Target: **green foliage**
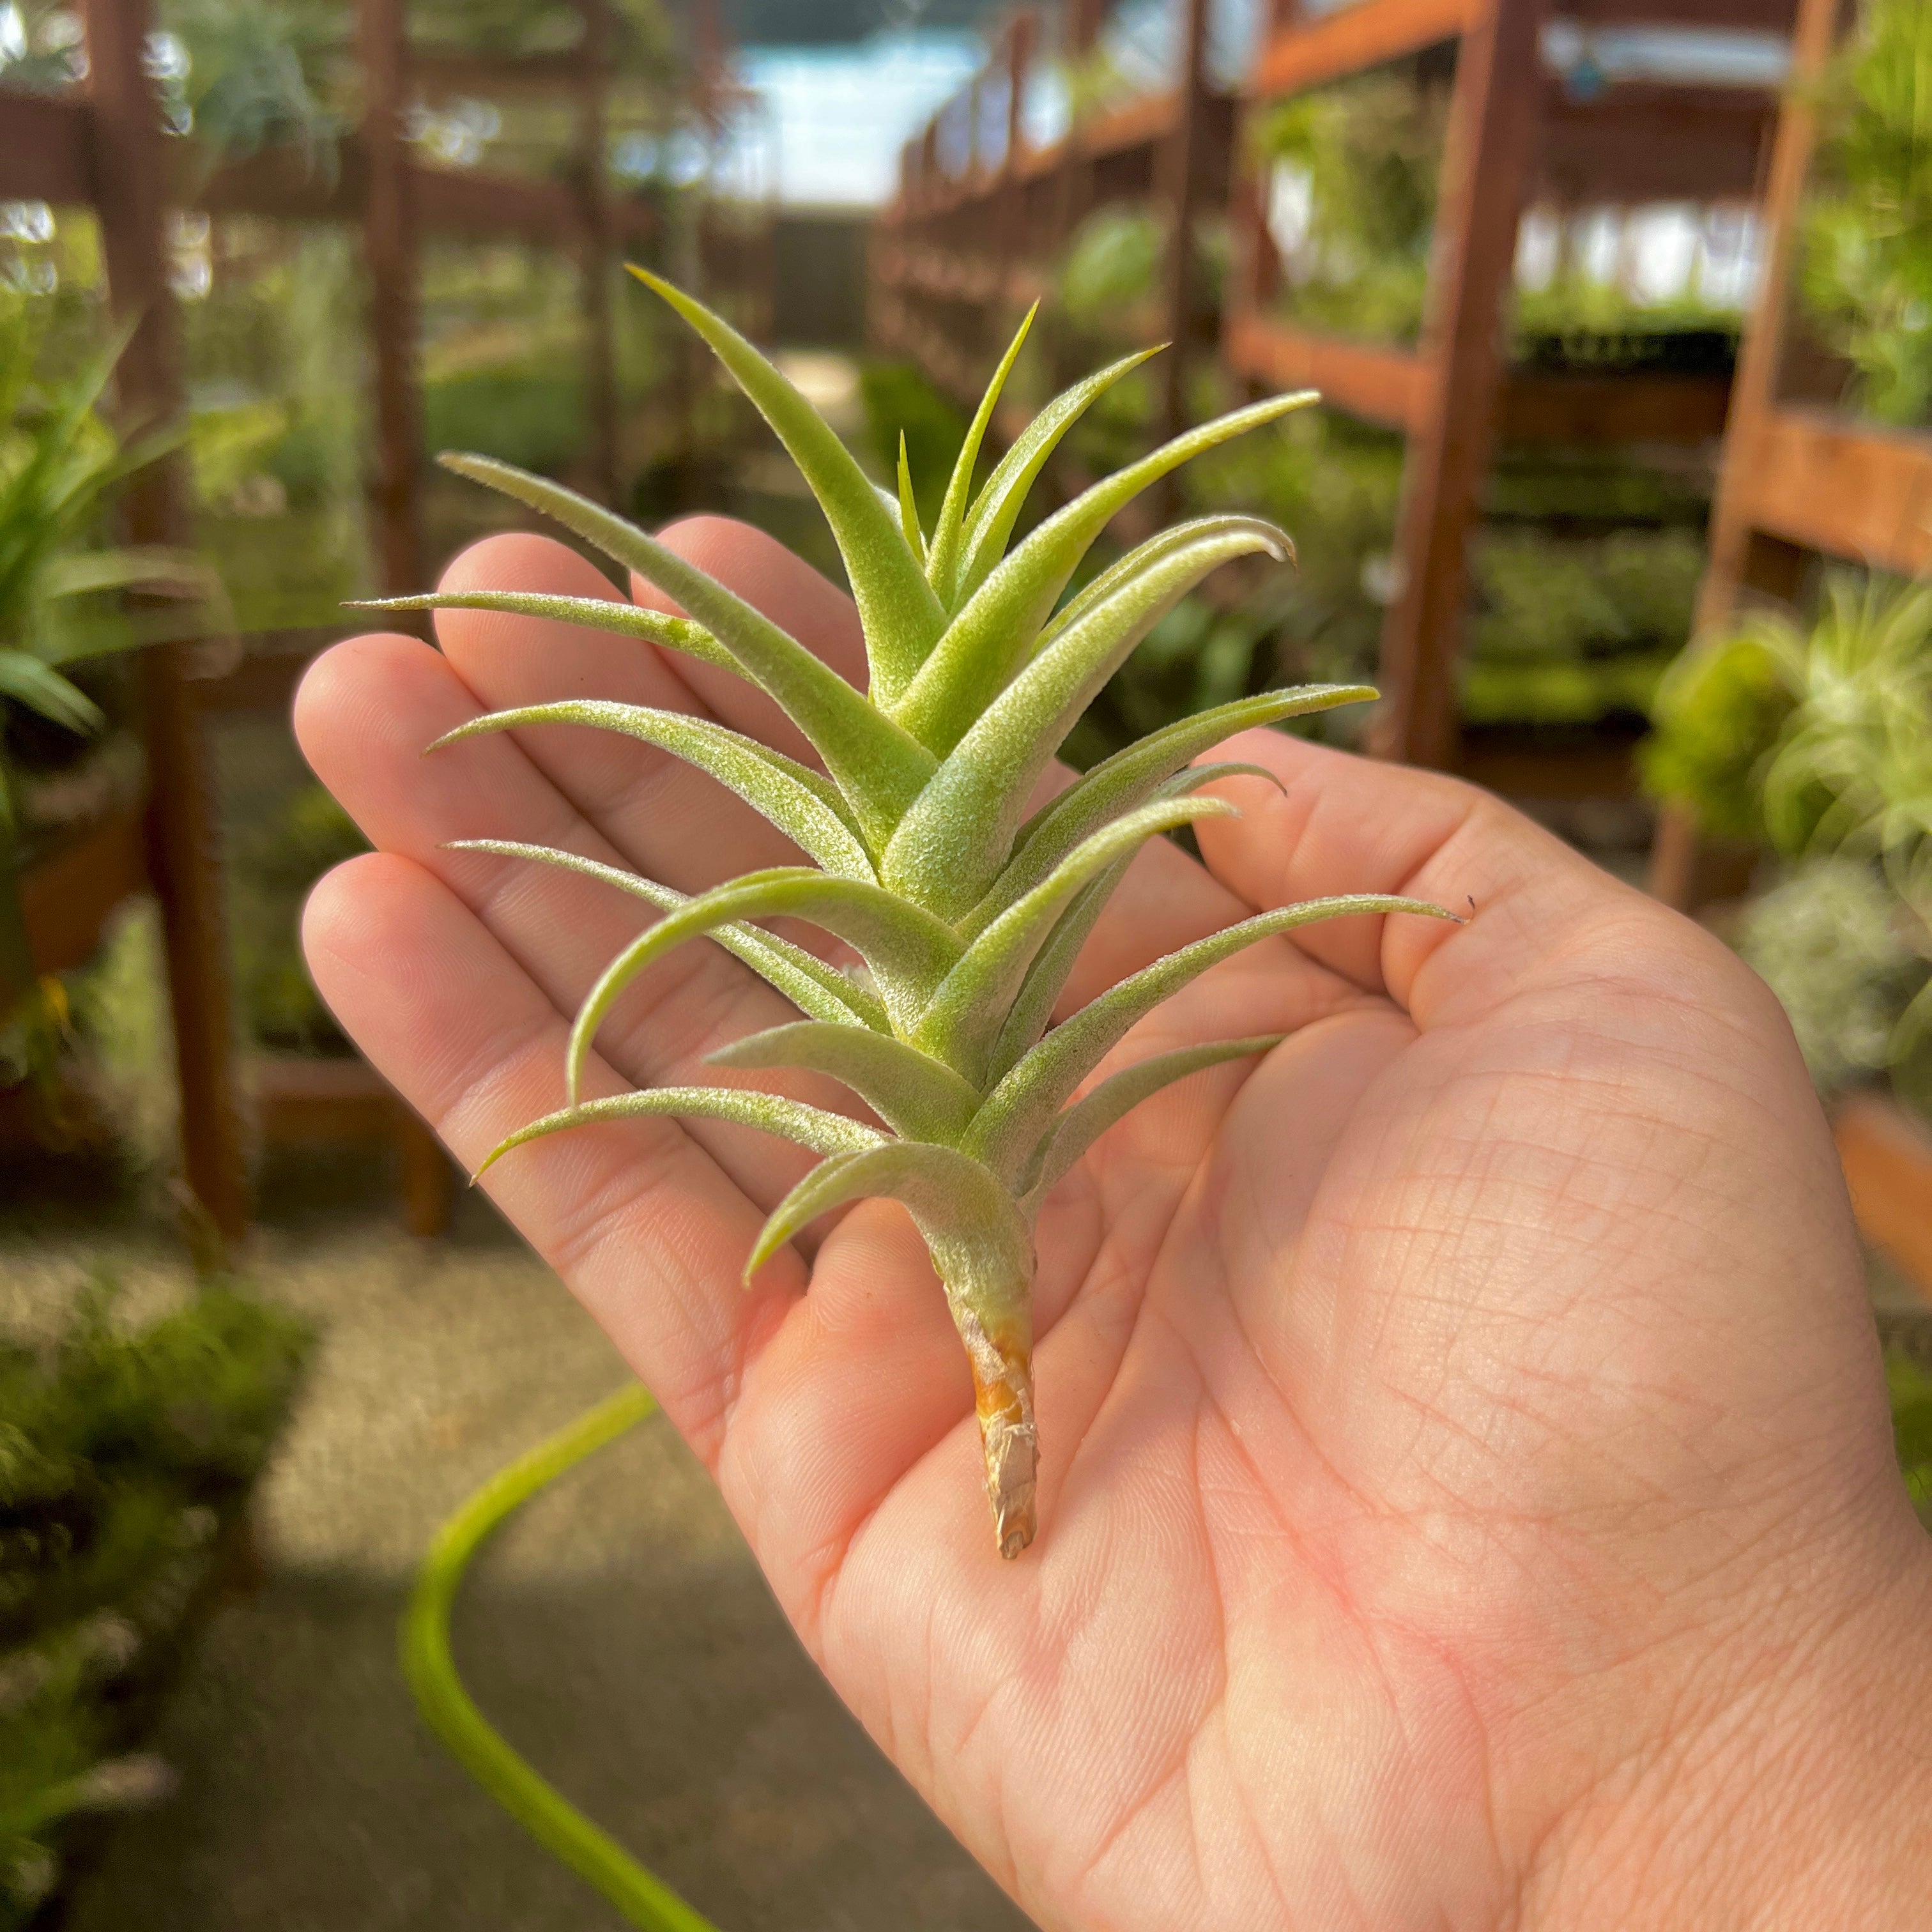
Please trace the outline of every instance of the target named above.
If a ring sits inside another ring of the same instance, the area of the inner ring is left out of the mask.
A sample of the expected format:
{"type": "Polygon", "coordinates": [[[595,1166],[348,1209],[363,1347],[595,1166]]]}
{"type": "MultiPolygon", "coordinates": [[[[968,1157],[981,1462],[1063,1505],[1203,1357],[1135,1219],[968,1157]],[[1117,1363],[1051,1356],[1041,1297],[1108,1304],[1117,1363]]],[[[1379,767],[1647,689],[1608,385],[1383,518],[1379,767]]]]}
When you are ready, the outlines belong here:
{"type": "Polygon", "coordinates": [[[1780,674],[1779,662],[1756,634],[1749,630],[1699,640],[1678,656],[1660,681],[1651,710],[1654,729],[1640,750],[1645,785],[1653,796],[1690,806],[1706,832],[1743,839],[1762,836],[1763,822],[1759,776],[1762,764],[1796,702],[1780,674]]]}
{"type": "Polygon", "coordinates": [[[1058,290],[1060,305],[1069,321],[1081,329],[1100,333],[1119,326],[1122,314],[1147,302],[1153,294],[1165,246],[1165,226],[1150,209],[1116,204],[1095,211],[1074,232],[1060,269],[1058,290]]]}
{"type": "Polygon", "coordinates": [[[901,439],[904,440],[916,505],[922,528],[932,528],[937,522],[946,485],[965,440],[968,423],[964,417],[912,364],[868,361],[860,366],[860,392],[872,457],[883,472],[896,473],[901,439]]]}
{"type": "Polygon", "coordinates": [[[1829,855],[1803,861],[1749,908],[1738,933],[1738,950],[1776,992],[1788,1013],[1814,1081],[1827,1094],[1882,1076],[1906,1058],[1911,1043],[1900,1040],[1900,1019],[1932,977],[1932,957],[1916,947],[1898,901],[1874,867],[1858,860],[1829,855]]]}
{"type": "Polygon", "coordinates": [[[1703,546],[1689,530],[1620,531],[1606,538],[1568,540],[1540,532],[1492,530],[1480,540],[1474,562],[1481,608],[1474,622],[1462,676],[1462,714],[1472,722],[1586,722],[1619,710],[1644,716],[1660,676],[1687,640],[1703,562],[1703,546]]]}
{"type": "Polygon", "coordinates": [[[1743,929],[1743,950],[1786,1004],[1815,1075],[1826,1088],[1882,1071],[1913,1105],[1932,1103],[1932,585],[1894,586],[1840,576],[1828,582],[1822,609],[1809,629],[1784,614],[1756,614],[1730,634],[1695,644],[1665,677],[1655,714],[1658,730],[1646,748],[1646,780],[1659,795],[1688,803],[1706,829],[1763,840],[1791,866],[1789,878],[1754,908],[1743,929]]]}
{"type": "Polygon", "coordinates": [[[323,788],[312,784],[295,794],[272,820],[238,838],[230,859],[230,923],[241,1001],[250,1034],[260,1044],[279,1048],[335,1054],[348,1052],[347,1044],[315,991],[301,952],[298,934],[302,904],[322,874],[369,848],[354,822],[323,788]]]}
{"type": "Polygon", "coordinates": [[[437,376],[424,386],[424,433],[428,449],[457,447],[480,449],[538,473],[556,475],[566,469],[584,446],[588,425],[585,392],[580,376],[572,369],[560,370],[534,357],[520,364],[460,371],[437,376]]]}
{"type": "Polygon", "coordinates": [[[1932,832],[1932,584],[1894,588],[1841,574],[1828,582],[1822,611],[1809,629],[1783,613],[1754,614],[1730,635],[1697,642],[1672,670],[1659,696],[1658,735],[1649,755],[1654,789],[1708,812],[1711,828],[1760,832],[1787,858],[1845,849],[1863,856],[1915,854],[1932,832]],[[1756,794],[1755,811],[1742,809],[1744,789],[1756,794]]]}
{"type": "Polygon", "coordinates": [[[1922,1518],[1932,1525],[1932,1372],[1900,1350],[1888,1354],[1886,1365],[1898,1458],[1909,1490],[1922,1518]]]}
{"type": "Polygon", "coordinates": [[[276,145],[294,145],[305,152],[312,166],[334,170],[334,143],[345,123],[330,101],[324,70],[330,58],[346,52],[350,23],[346,9],[336,4],[290,4],[289,0],[170,0],[160,10],[166,25],[181,38],[188,57],[186,71],[176,85],[196,135],[213,154],[240,158],[276,145]]]}
{"type": "Polygon", "coordinates": [[[116,1319],[112,1284],[103,1279],[80,1298],[62,1334],[48,1347],[0,1340],[0,1924],[20,1922],[52,1879],[58,1828],[74,1811],[116,1808],[157,1794],[155,1768],[146,1760],[102,1760],[113,1742],[112,1682],[179,1612],[184,1567],[198,1563],[218,1514],[262,1468],[283,1424],[314,1337],[306,1323],[235,1288],[213,1288],[140,1330],[116,1319]]]}
{"type": "MultiPolygon", "coordinates": [[[[1185,461],[1282,418],[1309,398],[1276,398],[1205,424],[1096,484],[1009,548],[1023,496],[1053,445],[1138,358],[1115,364],[1050,406],[971,494],[975,448],[1018,341],[955,453],[950,484],[930,513],[911,478],[899,504],[872,488],[790,384],[744,340],[687,296],[646,278],[710,342],[798,461],[838,538],[862,621],[872,680],[862,697],[768,620],[650,538],[584,500],[496,462],[450,457],[448,466],[540,508],[676,599],[704,640],[784,706],[824,760],[823,776],[721,729],[636,708],[581,700],[482,720],[452,738],[536,721],[572,722],[640,736],[711,772],[820,862],[753,873],[688,899],[634,882],[665,914],[616,958],[584,1000],[570,1034],[565,1109],[520,1131],[499,1152],[592,1119],[693,1112],[758,1125],[826,1156],[772,1215],[750,1258],[754,1268],[819,1213],[868,1193],[900,1200],[926,1239],[973,1365],[998,1540],[1015,1556],[1034,1534],[1035,1437],[1030,1382],[1031,1223],[1042,1193],[1092,1136],[1155,1088],[1258,1044],[1172,1059],[1080,1114],[1062,1111],[1137,1019],[1208,966],[1270,934],[1330,916],[1438,910],[1391,898],[1322,900],[1250,921],[1158,962],[1048,1033],[1052,1009],[1084,937],[1144,841],[1228,807],[1192,792],[1212,774],[1181,771],[1189,759],[1258,714],[1237,704],[1147,741],[1029,819],[1030,795],[1094,694],[1205,576],[1236,557],[1289,554],[1282,532],[1255,516],[1207,514],[1151,538],[1060,600],[1103,527],[1135,495],[1185,461]],[[865,970],[846,998],[815,980],[800,1003],[810,1018],[725,1050],[724,1065],[811,1067],[845,1083],[890,1131],[743,1088],[661,1089],[580,1104],[580,1087],[598,1027],[640,973],[686,939],[714,935],[776,984],[756,922],[785,916],[818,925],[860,954],[865,970]]],[[[1369,694],[1355,686],[1280,693],[1258,716],[1311,713],[1369,694]]],[[[570,854],[549,862],[590,872],[570,854]]]]}
{"type": "Polygon", "coordinates": [[[1829,75],[1821,109],[1822,136],[1805,214],[1801,286],[1808,305],[1831,345],[1851,362],[1856,373],[1856,400],[1865,413],[1881,422],[1910,425],[1932,421],[1932,12],[1919,0],[1865,0],[1858,32],[1829,75]]]}
{"type": "Polygon", "coordinates": [[[1291,307],[1310,325],[1378,340],[1409,340],[1421,323],[1450,89],[1443,80],[1378,72],[1346,85],[1297,96],[1275,105],[1260,120],[1255,137],[1264,161],[1286,165],[1306,178],[1310,196],[1309,221],[1302,244],[1283,264],[1291,307]]]}
{"type": "MultiPolygon", "coordinates": [[[[124,448],[95,412],[126,337],[112,343],[76,375],[45,392],[34,381],[39,346],[37,320],[22,298],[0,299],[0,710],[16,706],[82,737],[94,735],[105,722],[99,707],[67,674],[77,663],[143,643],[153,633],[122,620],[110,600],[134,585],[174,588],[206,596],[213,587],[202,566],[185,554],[159,548],[109,547],[99,542],[105,509],[115,488],[160,454],[166,444],[152,440],[124,448]]],[[[0,836],[12,824],[11,797],[0,762],[0,836]]]]}

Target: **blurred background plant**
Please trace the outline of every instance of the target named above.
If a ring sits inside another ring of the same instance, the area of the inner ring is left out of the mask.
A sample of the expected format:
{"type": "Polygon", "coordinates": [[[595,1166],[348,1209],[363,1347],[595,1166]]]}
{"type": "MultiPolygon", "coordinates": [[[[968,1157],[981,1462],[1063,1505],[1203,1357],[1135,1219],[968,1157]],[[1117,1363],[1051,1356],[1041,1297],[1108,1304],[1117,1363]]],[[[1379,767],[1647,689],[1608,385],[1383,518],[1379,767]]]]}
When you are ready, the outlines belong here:
{"type": "Polygon", "coordinates": [[[307,1323],[232,1285],[215,1286],[141,1324],[122,1317],[112,1279],[100,1277],[68,1308],[51,1334],[0,1336],[0,1928],[23,1928],[56,1882],[67,1829],[80,1815],[131,1808],[166,1796],[172,1775],[158,1759],[128,1752],[141,1708],[173,1669],[190,1610],[218,1577],[248,1489],[269,1458],[315,1338],[307,1323]]]}
{"type": "Polygon", "coordinates": [[[1867,416],[1884,423],[1916,426],[1932,421],[1932,10],[1921,0],[1865,0],[1851,40],[1831,70],[1820,105],[1822,135],[1806,213],[1801,288],[1812,319],[1827,341],[1854,369],[1852,400],[1867,416]]]}
{"type": "Polygon", "coordinates": [[[1644,748],[1645,779],[1654,795],[1686,806],[1707,832],[1764,844],[1778,859],[1777,884],[1746,910],[1738,932],[1741,948],[1786,1005],[1813,1074],[1826,1092],[1882,1078],[1903,1101],[1932,1119],[1932,584],[1900,585],[1841,573],[1830,578],[1814,622],[1780,613],[1754,613],[1732,629],[1693,645],[1669,670],[1657,695],[1655,734],[1644,748]]]}

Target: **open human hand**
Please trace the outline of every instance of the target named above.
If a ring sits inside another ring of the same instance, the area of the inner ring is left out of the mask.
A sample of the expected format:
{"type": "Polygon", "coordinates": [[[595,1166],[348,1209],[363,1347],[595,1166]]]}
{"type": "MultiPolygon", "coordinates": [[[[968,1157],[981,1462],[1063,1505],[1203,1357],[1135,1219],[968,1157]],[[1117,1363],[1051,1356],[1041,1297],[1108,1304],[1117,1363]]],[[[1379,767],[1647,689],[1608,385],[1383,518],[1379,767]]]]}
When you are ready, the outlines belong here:
{"type": "MultiPolygon", "coordinates": [[[[1920,1924],[1932,1844],[1911,1789],[1931,1700],[1932,1555],[1897,1482],[1856,1251],[1830,1140],[1775,1003],[1725,950],[1471,788],[1256,732],[1221,752],[1276,773],[1217,787],[1244,814],[1200,827],[1204,867],[1166,844],[1144,850],[1083,958],[1071,1005],[1164,952],[1256,910],[1333,892],[1405,892],[1467,911],[1467,923],[1358,919],[1265,942],[1216,968],[1142,1024],[1112,1064],[1197,1040],[1286,1032],[1271,1053],[1196,1076],[1130,1114],[1059,1186],[1040,1218],[1036,1314],[1042,1534],[1016,1564],[989,1544],[968,1368],[919,1237],[898,1208],[866,1202],[740,1286],[745,1253],[809,1156],[734,1126],[645,1120],[581,1128],[513,1153],[484,1185],[601,1322],[712,1472],[812,1654],[897,1764],[1031,1916],[1056,1929],[1920,1924]]],[[[444,844],[514,838],[619,862],[686,892],[795,856],[773,830],[707,778],[634,741],[550,726],[420,755],[433,739],[484,711],[586,695],[702,712],[806,755],[776,709],[728,674],[616,636],[498,614],[440,613],[439,653],[403,636],[362,637],[328,652],[304,683],[296,723],[310,762],[380,848],[322,882],[304,924],[316,984],[357,1043],[468,1165],[561,1100],[566,1017],[644,916],[602,884],[444,844]]],[[[704,1056],[791,1010],[718,947],[703,945],[656,964],[606,1024],[590,1091],[716,1078],[704,1056]]],[[[859,680],[858,624],[844,596],[756,532],[704,518],[666,539],[859,680]]],[[[595,568],[557,543],[495,538],[458,558],[443,586],[615,596],[595,568]]],[[[797,1076],[787,1090],[838,1107],[842,1090],[797,1076]]]]}

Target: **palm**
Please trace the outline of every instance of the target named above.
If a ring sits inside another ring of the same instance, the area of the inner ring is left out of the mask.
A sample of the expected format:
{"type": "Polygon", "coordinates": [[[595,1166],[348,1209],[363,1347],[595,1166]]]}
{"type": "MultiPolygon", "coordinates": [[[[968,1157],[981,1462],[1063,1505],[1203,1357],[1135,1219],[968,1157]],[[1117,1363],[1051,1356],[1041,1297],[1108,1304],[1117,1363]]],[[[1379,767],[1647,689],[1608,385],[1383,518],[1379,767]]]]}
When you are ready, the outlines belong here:
{"type": "MultiPolygon", "coordinates": [[[[1232,788],[1248,817],[1203,835],[1214,877],[1168,848],[1147,854],[1073,988],[1075,998],[1246,910],[1336,891],[1408,891],[1477,909],[1465,928],[1360,920],[1253,949],[1156,1015],[1126,1050],[1279,1030],[1292,1036],[1266,1059],[1199,1076],[1128,1118],[1058,1190],[1042,1220],[1037,1311],[1043,1536],[1017,1568],[988,1546],[967,1370],[916,1234],[896,1208],[858,1208],[805,1260],[783,1254],[745,1294],[736,1274],[759,1223],[806,1158],[730,1126],[643,1123],[587,1130],[522,1150],[490,1175],[497,1199],[587,1302],[713,1470],[785,1606],[840,1691],[966,1840],[1044,1924],[1114,1927],[1490,1922],[1514,1906],[1602,1728],[1586,1687],[1626,1666],[1629,1622],[1641,1610],[1663,1652],[1697,1646],[1701,1604],[1732,1555],[1866,1490],[1886,1449],[1831,1153],[1768,1000],[1718,949],[1473,794],[1264,740],[1242,746],[1284,778],[1232,788]],[[1719,981],[1729,1018],[1696,1004],[1719,981]]],[[[442,629],[448,660],[399,639],[344,646],[305,688],[298,720],[313,761],[383,848],[318,892],[308,938],[322,989],[364,1047],[468,1161],[557,1101],[565,1014],[633,924],[598,886],[438,849],[454,837],[532,838],[622,860],[686,890],[778,855],[751,814],[643,747],[554,730],[423,763],[422,746],[478,710],[586,694],[714,708],[742,726],[778,729],[735,686],[613,639],[501,618],[456,616],[442,629]]],[[[606,1034],[612,1085],[688,1076],[709,1048],[778,1016],[776,998],[707,947],[661,966],[606,1034]]],[[[682,542],[847,668],[856,648],[848,607],[799,566],[727,526],[700,524],[682,542]]],[[[466,583],[599,594],[594,572],[555,545],[506,539],[458,565],[466,583]]]]}

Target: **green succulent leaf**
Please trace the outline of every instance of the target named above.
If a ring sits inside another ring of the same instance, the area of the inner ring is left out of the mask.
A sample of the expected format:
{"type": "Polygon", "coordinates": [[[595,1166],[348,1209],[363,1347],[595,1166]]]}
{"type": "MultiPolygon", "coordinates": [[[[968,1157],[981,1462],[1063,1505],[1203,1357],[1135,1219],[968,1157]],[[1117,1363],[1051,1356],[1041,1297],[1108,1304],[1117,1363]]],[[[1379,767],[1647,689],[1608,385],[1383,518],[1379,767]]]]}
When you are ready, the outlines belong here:
{"type": "Polygon", "coordinates": [[[963,914],[982,896],[1004,864],[1033,789],[1088,703],[1156,621],[1205,575],[1225,562],[1263,548],[1267,541],[1244,518],[1238,528],[1202,532],[1118,587],[1060,633],[989,704],[962,736],[904,818],[882,856],[881,877],[898,890],[921,885],[937,909],[949,917],[963,914]]]}
{"type": "Polygon", "coordinates": [[[366,600],[350,600],[345,608],[380,611],[411,612],[460,610],[495,613],[547,620],[637,638],[694,658],[743,677],[744,667],[708,630],[690,620],[644,608],[627,602],[534,593],[479,591],[366,600]]]}
{"type": "Polygon", "coordinates": [[[1130,354],[1076,385],[1048,404],[1031,422],[994,469],[976,500],[965,526],[964,554],[955,586],[956,604],[974,594],[1000,560],[1027,495],[1060,442],[1094,402],[1123,377],[1160,352],[1156,346],[1130,354]]]}
{"type": "Polygon", "coordinates": [[[956,616],[892,710],[892,716],[918,741],[941,754],[950,750],[1010,676],[1017,661],[1028,650],[1087,550],[1110,520],[1138,493],[1190,458],[1313,400],[1312,392],[1274,398],[1223,416],[1171,440],[1146,458],[1092,487],[1039,526],[990,573],[956,616]]]}
{"type": "Polygon", "coordinates": [[[1452,920],[1455,916],[1430,903],[1390,895],[1336,896],[1281,908],[1222,929],[1152,963],[1098,997],[1046,1035],[1010,1070],[977,1115],[965,1144],[999,1172],[1013,1173],[1066,1100],[1136,1023],[1208,969],[1262,940],[1336,917],[1405,913],[1452,920]]]}
{"type": "Polygon", "coordinates": [[[882,1136],[860,1122],[786,1098],[749,1090],[722,1088],[672,1087],[651,1089],[571,1106],[536,1120],[513,1133],[491,1151],[476,1171],[477,1178],[509,1151],[557,1131],[602,1121],[645,1117],[705,1118],[755,1127],[828,1156],[846,1156],[886,1144],[882,1136]]]}
{"type": "Polygon", "coordinates": [[[1244,530],[1258,539],[1256,548],[1274,555],[1277,561],[1293,563],[1296,553],[1287,533],[1268,520],[1250,515],[1226,512],[1192,519],[1147,538],[1100,573],[1058,609],[1040,634],[1028,657],[1036,656],[1052,638],[1126,584],[1143,576],[1176,553],[1206,536],[1231,536],[1244,530]]]}
{"type": "Polygon", "coordinates": [[[12,698],[37,713],[80,734],[92,736],[105,723],[104,715],[92,700],[35,655],[25,650],[0,649],[0,696],[12,698]]]}
{"type": "Polygon", "coordinates": [[[840,550],[861,618],[872,667],[874,695],[890,704],[922,663],[944,626],[944,613],[914,553],[850,451],[792,384],[763,355],[720,316],[658,277],[634,266],[630,272],[666,302],[706,340],[780,438],[819,502],[840,550]]]}
{"type": "MultiPolygon", "coordinates": [[[[1026,845],[1016,842],[1014,856],[973,910],[956,922],[956,929],[969,938],[975,935],[1049,873],[1082,841],[1143,800],[1130,798],[1118,806],[1095,815],[1093,825],[1080,824],[1081,814],[1069,814],[1058,823],[1048,836],[1026,845]]],[[[1208,784],[1234,776],[1255,776],[1280,786],[1278,777],[1266,766],[1246,762],[1225,761],[1192,767],[1144,789],[1154,797],[1189,797],[1208,784]]]]}
{"type": "Polygon", "coordinates": [[[1082,1100],[1057,1117],[1018,1181],[1023,1205],[1034,1208],[1102,1135],[1145,1100],[1183,1078],[1218,1064],[1267,1052],[1287,1036],[1281,1033],[1200,1045],[1155,1055],[1106,1078],[1082,1100]]]}
{"type": "Polygon", "coordinates": [[[852,1089],[904,1139],[957,1141],[980,1104],[978,1091],[946,1065],[902,1041],[846,1024],[806,1022],[768,1029],[730,1044],[709,1056],[710,1064],[736,1069],[798,1067],[826,1073],[852,1089]]]}
{"type": "Polygon", "coordinates": [[[1126,878],[1135,854],[1119,860],[1085,887],[1067,908],[1030,966],[988,1053],[982,1085],[993,1088],[1046,1031],[1060,994],[1076,968],[1080,952],[1113,895],[1126,878]]]}
{"type": "Polygon", "coordinates": [[[1030,1231],[1007,1190],[985,1166],[964,1153],[934,1143],[899,1141],[826,1160],[806,1175],[773,1210],[753,1247],[745,1269],[746,1281],[782,1246],[820,1214],[858,1198],[881,1198],[898,1200],[907,1208],[922,1234],[950,1295],[979,1304],[982,1320],[1003,1311],[983,1304],[1023,1295],[1031,1274],[1032,1246],[1030,1231]]]}
{"type": "Polygon", "coordinates": [[[927,546],[920,526],[904,432],[900,431],[897,466],[898,503],[902,530],[909,548],[923,565],[927,556],[927,546]]]}
{"type": "Polygon", "coordinates": [[[579,1089],[582,1068],[597,1028],[626,987],[646,968],[680,944],[722,924],[751,919],[792,916],[819,926],[850,944],[865,958],[896,1024],[910,1024],[962,949],[950,928],[903,898],[860,881],[833,878],[810,868],[778,868],[750,874],[698,896],[644,932],[612,962],[586,997],[572,1026],[566,1062],[567,1088],[573,1101],[579,1089]]]}
{"type": "MultiPolygon", "coordinates": [[[[1045,1033],[1057,1003],[1078,962],[1079,952],[1126,875],[1136,855],[1130,851],[1094,878],[1068,906],[1029,969],[989,1051],[982,1073],[982,1084],[989,1085],[999,1079],[1045,1033]]],[[[1273,777],[1260,768],[1237,764],[1191,767],[1168,779],[1156,790],[1156,797],[1186,797],[1216,778],[1238,772],[1273,777]]]]}
{"type": "MultiPolygon", "coordinates": [[[[751,926],[734,923],[712,928],[705,935],[725,949],[812,1018],[844,1025],[860,1025],[883,1033],[890,1032],[890,1018],[877,997],[833,966],[788,940],[751,926]]],[[[450,842],[446,849],[532,860],[595,879],[643,899],[661,911],[673,912],[689,904],[691,896],[624,869],[558,849],[508,841],[482,839],[450,842]]]]}
{"type": "Polygon", "coordinates": [[[821,776],[746,735],[688,714],[596,700],[571,700],[486,714],[443,735],[428,748],[433,751],[478,736],[547,724],[570,724],[617,732],[668,752],[726,785],[836,877],[872,880],[875,878],[871,861],[847,817],[844,801],[821,776]]]}
{"type": "Polygon", "coordinates": [[[914,1042],[976,1082],[983,1076],[987,1055],[1019,982],[1070,901],[1100,876],[1130,859],[1148,838],[1210,816],[1236,816],[1233,806],[1215,800],[1179,799],[1142,806],[1095,833],[986,928],[942,981],[911,1036],[914,1042]]]}
{"type": "Polygon", "coordinates": [[[965,536],[964,524],[974,469],[1000,395],[1039,310],[1037,301],[1028,312],[988,384],[959,451],[935,527],[926,567],[928,577],[943,608],[950,610],[954,607],[965,536]]]}
{"type": "Polygon", "coordinates": [[[825,663],[758,611],[665,547],[589,499],[488,457],[446,454],[438,459],[444,466],[549,515],[625,566],[645,576],[717,638],[748,676],[778,703],[817,751],[868,839],[882,844],[935,767],[935,760],[825,663]]]}
{"type": "Polygon", "coordinates": [[[1193,758],[1239,732],[1376,697],[1375,688],[1365,686],[1315,686],[1259,694],[1184,718],[1151,734],[1099,764],[1036,812],[1016,833],[1009,872],[1023,864],[1036,868],[1046,854],[1048,865],[1114,814],[1136,804],[1193,758]]]}

